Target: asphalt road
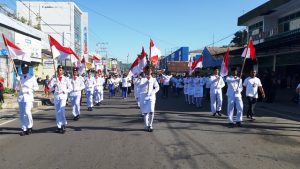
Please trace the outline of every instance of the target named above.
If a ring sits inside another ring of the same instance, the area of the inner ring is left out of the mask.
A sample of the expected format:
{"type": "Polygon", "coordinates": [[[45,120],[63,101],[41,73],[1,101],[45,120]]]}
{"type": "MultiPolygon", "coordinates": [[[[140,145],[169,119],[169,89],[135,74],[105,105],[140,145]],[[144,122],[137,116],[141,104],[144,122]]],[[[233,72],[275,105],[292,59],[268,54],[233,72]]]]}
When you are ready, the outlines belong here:
{"type": "Polygon", "coordinates": [[[69,108],[67,109],[68,119],[67,133],[63,134],[54,133],[55,127],[55,115],[53,107],[42,110],[34,114],[34,134],[22,137],[18,135],[19,129],[19,121],[15,120],[8,123],[0,124],[0,169],[7,169],[101,169],[159,169],[163,168],[170,169],[182,168],[183,169],[196,168],[261,169],[297,169],[300,165],[300,125],[297,119],[288,118],[272,111],[262,108],[258,109],[256,121],[245,121],[242,128],[227,128],[226,117],[212,117],[209,111],[208,102],[203,109],[197,109],[184,103],[182,98],[158,99],[154,125],[155,132],[151,133],[143,131],[143,121],[132,97],[124,100],[119,97],[111,99],[106,99],[101,107],[95,107],[92,112],[88,112],[86,106],[82,106],[81,119],[76,122],[72,120],[72,115],[69,108]]]}

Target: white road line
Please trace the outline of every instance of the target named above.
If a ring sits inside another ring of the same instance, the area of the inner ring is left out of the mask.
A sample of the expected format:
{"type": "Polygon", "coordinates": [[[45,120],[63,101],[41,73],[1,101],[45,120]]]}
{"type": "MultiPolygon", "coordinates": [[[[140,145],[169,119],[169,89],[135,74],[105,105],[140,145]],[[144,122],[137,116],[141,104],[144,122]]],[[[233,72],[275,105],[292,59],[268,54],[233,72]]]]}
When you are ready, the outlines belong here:
{"type": "Polygon", "coordinates": [[[11,119],[13,120],[9,120],[2,123],[0,123],[0,127],[1,126],[3,125],[14,121],[18,119],[11,119]]]}

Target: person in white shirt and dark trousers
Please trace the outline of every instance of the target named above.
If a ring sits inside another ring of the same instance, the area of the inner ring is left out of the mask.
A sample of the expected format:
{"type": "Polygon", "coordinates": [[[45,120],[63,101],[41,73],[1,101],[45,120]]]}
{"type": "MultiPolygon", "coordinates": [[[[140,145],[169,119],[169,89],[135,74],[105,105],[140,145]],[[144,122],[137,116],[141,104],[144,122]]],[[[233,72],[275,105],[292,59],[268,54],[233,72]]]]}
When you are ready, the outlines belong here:
{"type": "Polygon", "coordinates": [[[226,79],[227,87],[227,94],[228,100],[227,111],[229,127],[234,127],[233,115],[234,113],[234,105],[236,108],[236,113],[237,111],[236,120],[236,124],[239,128],[240,127],[242,126],[241,121],[242,123],[243,113],[243,104],[241,92],[243,91],[242,79],[240,79],[237,75],[237,70],[236,68],[232,68],[231,70],[232,76],[228,76],[226,79]]]}
{"type": "Polygon", "coordinates": [[[250,118],[252,121],[253,119],[255,106],[258,98],[258,89],[259,89],[261,93],[263,98],[265,98],[265,94],[261,83],[260,79],[256,77],[256,70],[252,70],[250,74],[250,77],[246,78],[243,84],[244,87],[246,87],[246,95],[248,103],[247,118],[250,118]]]}
{"type": "Polygon", "coordinates": [[[163,73],[162,75],[163,89],[163,97],[166,97],[167,99],[169,90],[170,82],[170,81],[172,77],[168,71],[165,76],[163,73]]]}
{"type": "Polygon", "coordinates": [[[20,136],[28,135],[32,133],[33,121],[31,110],[32,108],[34,99],[33,92],[38,90],[39,88],[37,81],[35,77],[28,74],[29,69],[29,65],[27,63],[23,63],[21,66],[22,72],[22,76],[17,76],[15,86],[15,90],[19,91],[18,92],[18,96],[17,100],[19,104],[20,123],[22,131],[20,132],[20,136]]]}

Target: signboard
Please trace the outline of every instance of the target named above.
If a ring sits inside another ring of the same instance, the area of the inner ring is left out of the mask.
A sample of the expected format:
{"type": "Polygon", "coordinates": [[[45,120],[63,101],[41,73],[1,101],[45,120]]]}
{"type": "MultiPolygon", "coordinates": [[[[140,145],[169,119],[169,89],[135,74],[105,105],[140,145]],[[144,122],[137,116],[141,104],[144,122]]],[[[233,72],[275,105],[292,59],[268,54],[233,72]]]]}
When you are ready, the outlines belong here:
{"type": "Polygon", "coordinates": [[[16,45],[20,47],[23,51],[31,57],[33,61],[37,62],[41,62],[41,41],[35,39],[24,35],[16,32],[15,35],[15,41],[16,45]]]}
{"type": "Polygon", "coordinates": [[[44,59],[43,62],[43,69],[53,69],[54,68],[53,65],[53,59],[44,59]]]}

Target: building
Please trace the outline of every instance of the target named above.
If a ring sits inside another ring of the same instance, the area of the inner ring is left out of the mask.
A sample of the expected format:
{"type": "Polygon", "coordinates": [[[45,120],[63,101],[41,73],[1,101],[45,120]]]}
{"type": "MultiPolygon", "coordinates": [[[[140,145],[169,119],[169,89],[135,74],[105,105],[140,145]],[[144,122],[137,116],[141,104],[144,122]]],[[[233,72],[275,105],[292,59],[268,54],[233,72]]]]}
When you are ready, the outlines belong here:
{"type": "Polygon", "coordinates": [[[17,1],[16,4],[17,4],[16,13],[18,18],[24,17],[28,21],[34,26],[40,27],[41,31],[54,37],[59,42],[64,46],[71,47],[80,57],[84,54],[88,55],[88,15],[86,12],[82,12],[78,6],[73,2],[70,1],[66,2],[56,2],[34,1],[17,1]]]}
{"type": "Polygon", "coordinates": [[[161,69],[165,69],[167,70],[168,61],[169,62],[188,62],[189,58],[189,47],[182,47],[180,48],[169,55],[166,56],[161,58],[159,62],[159,68],[161,69]]]}
{"type": "MultiPolygon", "coordinates": [[[[277,77],[281,82],[282,87],[291,85],[293,89],[294,85],[300,81],[299,77],[300,71],[300,0],[275,0],[273,1],[269,1],[246,13],[238,18],[238,26],[247,26],[249,33],[252,37],[255,45],[257,60],[255,64],[260,73],[274,71],[277,77]]],[[[243,49],[239,49],[231,52],[232,55],[236,55],[240,57],[243,49]]],[[[231,60],[231,64],[241,64],[238,58],[231,60]]]]}
{"type": "MultiPolygon", "coordinates": [[[[22,49],[22,50],[30,55],[32,61],[29,73],[33,74],[33,72],[42,72],[40,67],[42,62],[42,49],[44,45],[42,40],[46,35],[42,32],[18,21],[14,19],[10,16],[5,15],[5,13],[0,13],[0,35],[5,34],[3,35],[22,49]]],[[[4,77],[6,81],[5,86],[12,89],[15,76],[15,72],[13,68],[13,64],[8,56],[9,54],[3,41],[2,36],[0,39],[0,76],[4,77]]],[[[17,69],[20,67],[21,61],[17,60],[14,60],[14,64],[16,65],[17,69]]],[[[34,75],[38,76],[37,74],[34,75]]]]}

